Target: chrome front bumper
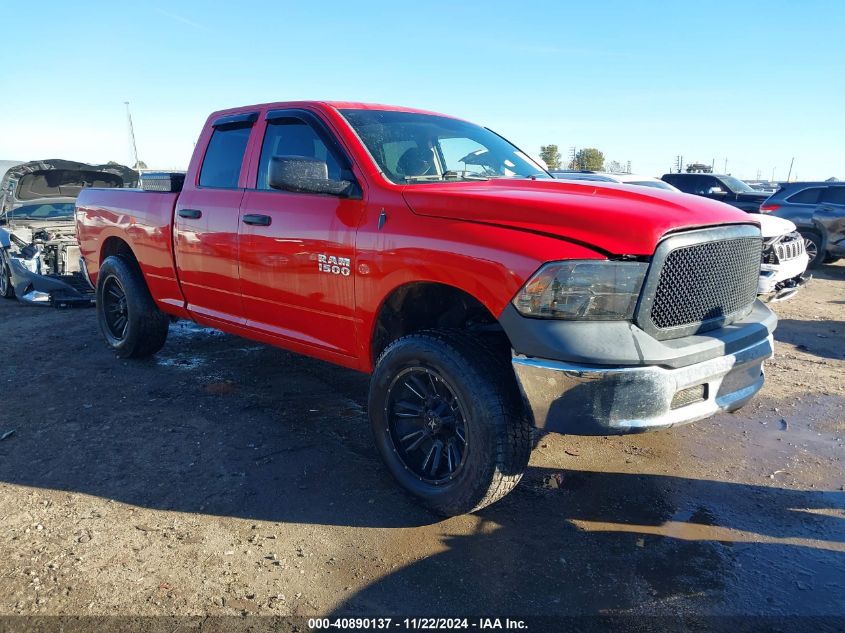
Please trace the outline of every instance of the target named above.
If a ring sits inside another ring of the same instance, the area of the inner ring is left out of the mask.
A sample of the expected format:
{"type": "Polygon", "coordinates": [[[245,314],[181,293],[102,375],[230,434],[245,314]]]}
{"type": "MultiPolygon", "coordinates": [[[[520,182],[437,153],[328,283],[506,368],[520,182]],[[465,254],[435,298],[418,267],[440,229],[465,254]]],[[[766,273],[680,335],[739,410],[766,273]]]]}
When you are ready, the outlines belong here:
{"type": "Polygon", "coordinates": [[[658,366],[618,367],[592,366],[514,355],[512,363],[525,400],[533,415],[535,426],[547,431],[578,435],[602,435],[634,433],[671,427],[708,417],[720,411],[733,411],[743,406],[763,385],[763,361],[773,355],[773,339],[771,334],[751,345],[730,354],[675,369],[658,366]]]}

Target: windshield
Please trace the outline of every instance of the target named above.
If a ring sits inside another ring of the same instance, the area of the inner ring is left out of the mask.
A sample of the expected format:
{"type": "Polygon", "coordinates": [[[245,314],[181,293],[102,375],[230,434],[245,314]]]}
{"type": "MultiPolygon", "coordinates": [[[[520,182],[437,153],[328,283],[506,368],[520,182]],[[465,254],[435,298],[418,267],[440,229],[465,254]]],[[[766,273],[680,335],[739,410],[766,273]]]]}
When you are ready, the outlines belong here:
{"type": "Polygon", "coordinates": [[[63,220],[72,219],[74,216],[75,203],[49,203],[51,204],[29,205],[25,205],[11,210],[7,213],[9,218],[40,220],[49,220],[56,219],[63,220]]]}
{"type": "Polygon", "coordinates": [[[394,111],[345,109],[340,111],[361,139],[387,178],[396,183],[416,183],[464,180],[486,180],[492,178],[549,178],[548,173],[520,150],[490,130],[470,123],[442,116],[394,111]]]}
{"type": "Polygon", "coordinates": [[[753,193],[754,191],[748,184],[732,176],[722,176],[718,178],[731,190],[735,193],[744,193],[749,192],[753,193]]]}

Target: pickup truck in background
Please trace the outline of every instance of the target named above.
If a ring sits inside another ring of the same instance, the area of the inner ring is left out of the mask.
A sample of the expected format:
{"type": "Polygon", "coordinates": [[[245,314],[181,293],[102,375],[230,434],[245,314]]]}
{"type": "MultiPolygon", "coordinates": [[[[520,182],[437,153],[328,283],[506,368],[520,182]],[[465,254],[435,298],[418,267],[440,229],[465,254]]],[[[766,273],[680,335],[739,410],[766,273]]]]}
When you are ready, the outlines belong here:
{"type": "Polygon", "coordinates": [[[155,191],[84,189],[78,199],[76,215],[85,271],[97,292],[98,324],[107,343],[121,358],[153,355],[165,342],[171,318],[186,319],[371,374],[368,412],[376,445],[391,474],[408,491],[438,513],[452,515],[473,511],[500,499],[518,483],[529,462],[532,426],[555,433],[606,435],[666,428],[742,407],[763,385],[762,362],[772,354],[773,313],[755,298],[761,261],[762,234],[751,216],[715,202],[651,188],[556,181],[524,153],[491,130],[454,118],[411,109],[353,103],[295,102],[248,106],[212,114],[205,124],[184,180],[161,181],[155,191]]]}
{"type": "Polygon", "coordinates": [[[770,194],[765,192],[757,191],[741,180],[732,176],[706,173],[667,173],[660,178],[683,192],[708,198],[726,203],[749,213],[759,213],[760,207],[770,194]]]}

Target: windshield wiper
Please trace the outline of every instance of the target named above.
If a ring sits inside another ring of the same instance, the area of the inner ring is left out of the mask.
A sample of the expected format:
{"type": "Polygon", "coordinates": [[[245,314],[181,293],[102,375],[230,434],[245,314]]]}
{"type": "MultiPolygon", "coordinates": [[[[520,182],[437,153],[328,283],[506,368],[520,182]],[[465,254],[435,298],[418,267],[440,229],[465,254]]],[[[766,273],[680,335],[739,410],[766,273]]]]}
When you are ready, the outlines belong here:
{"type": "Polygon", "coordinates": [[[449,179],[456,180],[462,179],[467,180],[481,181],[485,181],[489,179],[489,177],[469,172],[448,171],[443,174],[443,180],[449,179]]]}
{"type": "Polygon", "coordinates": [[[442,181],[442,176],[434,174],[432,175],[425,175],[409,176],[405,176],[404,178],[406,182],[415,182],[438,181],[442,181]]]}
{"type": "Polygon", "coordinates": [[[467,180],[468,181],[486,181],[490,177],[473,174],[460,174],[457,172],[446,172],[442,175],[429,175],[405,176],[404,178],[406,182],[439,182],[467,180]]]}

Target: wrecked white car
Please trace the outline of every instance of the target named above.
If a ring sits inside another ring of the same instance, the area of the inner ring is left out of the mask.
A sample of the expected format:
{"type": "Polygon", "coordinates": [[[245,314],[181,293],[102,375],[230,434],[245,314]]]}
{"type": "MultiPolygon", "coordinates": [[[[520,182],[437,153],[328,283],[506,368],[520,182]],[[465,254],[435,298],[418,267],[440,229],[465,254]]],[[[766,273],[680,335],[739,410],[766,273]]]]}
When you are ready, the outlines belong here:
{"type": "Polygon", "coordinates": [[[120,165],[94,165],[61,160],[44,160],[17,165],[7,170],[0,182],[0,297],[16,298],[26,303],[59,307],[94,304],[94,294],[82,273],[75,221],[75,199],[83,187],[95,186],[108,188],[134,186],[137,182],[137,172],[120,165]]]}
{"type": "Polygon", "coordinates": [[[22,302],[65,307],[74,304],[93,304],[94,294],[80,273],[80,252],[75,232],[74,199],[47,199],[19,207],[4,214],[5,225],[0,226],[0,295],[7,298],[18,297],[22,302]]]}
{"type": "Polygon", "coordinates": [[[760,274],[757,292],[761,299],[768,301],[780,301],[792,296],[810,279],[806,272],[809,261],[803,237],[797,232],[797,226],[790,221],[777,217],[760,214],[753,217],[759,221],[764,242],[760,274]]]}

